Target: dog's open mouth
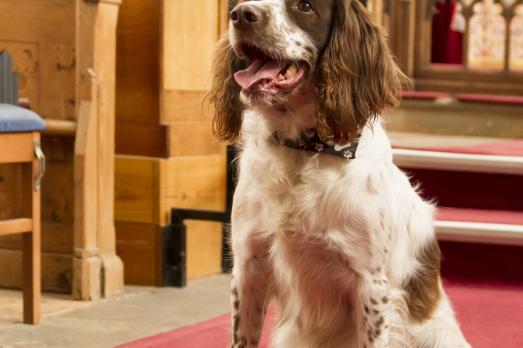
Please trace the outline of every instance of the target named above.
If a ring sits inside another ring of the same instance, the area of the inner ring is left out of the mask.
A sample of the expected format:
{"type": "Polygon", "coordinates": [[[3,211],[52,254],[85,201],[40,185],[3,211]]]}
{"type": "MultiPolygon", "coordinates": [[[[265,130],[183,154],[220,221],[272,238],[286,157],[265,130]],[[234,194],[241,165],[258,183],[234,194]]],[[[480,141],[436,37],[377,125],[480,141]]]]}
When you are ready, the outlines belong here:
{"type": "Polygon", "coordinates": [[[248,64],[247,69],[236,72],[234,76],[235,80],[246,93],[252,93],[257,91],[274,95],[282,91],[290,91],[299,85],[304,78],[308,69],[308,63],[301,61],[296,62],[273,58],[257,47],[250,44],[242,44],[241,47],[242,52],[248,64]]]}

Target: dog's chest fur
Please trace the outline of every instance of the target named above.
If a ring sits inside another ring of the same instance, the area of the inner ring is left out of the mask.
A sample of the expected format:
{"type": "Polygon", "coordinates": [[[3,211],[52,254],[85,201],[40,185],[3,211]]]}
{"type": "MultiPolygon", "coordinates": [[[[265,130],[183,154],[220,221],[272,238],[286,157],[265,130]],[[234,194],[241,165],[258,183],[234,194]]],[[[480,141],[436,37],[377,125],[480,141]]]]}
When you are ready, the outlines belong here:
{"type": "MultiPolygon", "coordinates": [[[[373,146],[381,146],[369,141],[373,134],[363,134],[360,157],[355,160],[345,160],[330,155],[314,154],[287,148],[274,142],[268,133],[260,132],[259,124],[256,132],[246,136],[240,163],[240,178],[236,195],[233,222],[236,230],[244,230],[245,236],[253,241],[251,245],[253,254],[268,253],[275,282],[275,292],[282,302],[298,301],[300,305],[288,307],[311,313],[313,318],[322,317],[326,327],[332,327],[332,320],[337,320],[335,313],[345,317],[339,323],[347,323],[355,276],[358,270],[367,268],[373,256],[378,264],[382,264],[381,257],[393,257],[382,255],[369,255],[369,249],[385,248],[380,244],[392,242],[385,236],[370,236],[369,231],[381,231],[386,218],[385,213],[380,211],[379,184],[393,167],[386,159],[381,163],[367,157],[373,146]]],[[[381,128],[377,127],[376,133],[380,133],[381,128]]]]}

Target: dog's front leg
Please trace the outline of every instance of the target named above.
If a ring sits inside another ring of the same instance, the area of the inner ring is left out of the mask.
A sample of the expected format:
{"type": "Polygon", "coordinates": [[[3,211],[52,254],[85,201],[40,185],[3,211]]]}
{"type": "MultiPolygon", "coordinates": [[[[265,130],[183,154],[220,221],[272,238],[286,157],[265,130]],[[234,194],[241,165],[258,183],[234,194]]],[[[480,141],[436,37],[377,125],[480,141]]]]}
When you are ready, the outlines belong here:
{"type": "Polygon", "coordinates": [[[268,243],[264,242],[255,232],[233,229],[232,242],[234,261],[231,284],[231,292],[233,335],[232,348],[253,348],[258,347],[268,302],[268,296],[272,278],[268,261],[268,243]]]}
{"type": "Polygon", "coordinates": [[[398,303],[401,303],[401,293],[393,288],[390,284],[385,274],[379,266],[361,275],[357,293],[356,319],[355,321],[357,326],[359,347],[364,348],[382,348],[403,347],[402,339],[396,335],[394,329],[400,322],[400,316],[398,303]]]}

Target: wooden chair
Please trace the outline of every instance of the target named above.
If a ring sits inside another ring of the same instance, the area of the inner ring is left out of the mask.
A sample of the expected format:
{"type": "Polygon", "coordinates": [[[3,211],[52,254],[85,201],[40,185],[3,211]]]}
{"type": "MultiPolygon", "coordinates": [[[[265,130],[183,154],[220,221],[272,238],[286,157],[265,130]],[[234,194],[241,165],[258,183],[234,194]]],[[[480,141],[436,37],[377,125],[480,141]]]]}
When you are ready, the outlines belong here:
{"type": "Polygon", "coordinates": [[[23,234],[23,283],[24,323],[31,324],[37,324],[40,319],[41,274],[40,265],[41,254],[40,245],[40,194],[41,180],[45,170],[45,160],[40,145],[40,133],[45,127],[44,121],[34,112],[16,106],[5,104],[0,104],[0,164],[22,164],[23,168],[23,217],[7,220],[0,220],[0,236],[23,234]]]}

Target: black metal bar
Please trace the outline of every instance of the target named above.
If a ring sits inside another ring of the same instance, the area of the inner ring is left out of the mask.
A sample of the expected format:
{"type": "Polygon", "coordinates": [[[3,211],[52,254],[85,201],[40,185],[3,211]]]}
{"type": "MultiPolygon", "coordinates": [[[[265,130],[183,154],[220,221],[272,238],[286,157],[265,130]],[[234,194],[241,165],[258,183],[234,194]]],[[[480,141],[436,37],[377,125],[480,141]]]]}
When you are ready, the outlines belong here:
{"type": "Polygon", "coordinates": [[[164,286],[185,287],[187,282],[186,269],[186,229],[185,224],[171,224],[164,227],[162,231],[163,247],[163,251],[162,255],[163,259],[162,266],[162,285],[164,286]]]}
{"type": "Polygon", "coordinates": [[[198,210],[188,209],[183,209],[174,208],[172,211],[172,224],[182,223],[186,220],[193,220],[212,221],[225,223],[229,221],[228,215],[224,212],[218,211],[198,210]]]}
{"type": "Polygon", "coordinates": [[[223,272],[230,272],[232,268],[232,261],[229,240],[230,231],[229,226],[233,201],[234,192],[236,184],[236,174],[237,170],[235,161],[236,153],[234,146],[227,147],[227,180],[226,211],[218,211],[191,209],[183,209],[173,208],[171,211],[171,224],[166,227],[163,232],[163,285],[183,287],[186,283],[186,229],[185,220],[215,221],[223,223],[222,242],[222,268],[223,272]]]}

